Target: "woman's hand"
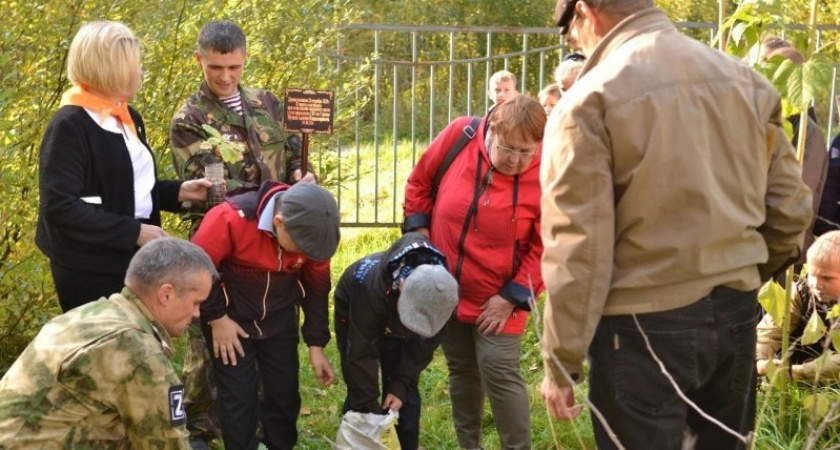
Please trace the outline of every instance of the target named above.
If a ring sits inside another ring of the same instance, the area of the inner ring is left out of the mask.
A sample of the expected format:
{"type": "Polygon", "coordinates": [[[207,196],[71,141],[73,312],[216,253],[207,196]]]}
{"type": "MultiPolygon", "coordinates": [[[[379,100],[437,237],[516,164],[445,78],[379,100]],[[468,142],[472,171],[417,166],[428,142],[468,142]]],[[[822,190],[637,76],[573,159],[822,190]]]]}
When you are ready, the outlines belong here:
{"type": "Polygon", "coordinates": [[[493,295],[485,304],[481,306],[481,313],[476,321],[478,327],[478,331],[486,335],[492,334],[499,335],[501,332],[514,310],[514,305],[499,295],[493,295]]]}
{"type": "Polygon", "coordinates": [[[221,358],[224,365],[232,364],[234,367],[237,363],[236,355],[245,358],[244,350],[238,337],[247,338],[250,336],[236,323],[226,315],[218,319],[208,322],[212,329],[213,347],[213,353],[216,358],[221,358]]]}
{"type": "Polygon", "coordinates": [[[194,201],[205,201],[207,197],[207,190],[214,184],[205,178],[185,181],[181,184],[178,197],[179,202],[194,201]]]}
{"type": "Polygon", "coordinates": [[[154,225],[145,224],[141,224],[139,233],[137,241],[137,245],[141,247],[145,245],[151,241],[157,238],[169,236],[168,233],[159,227],[154,225]]]}

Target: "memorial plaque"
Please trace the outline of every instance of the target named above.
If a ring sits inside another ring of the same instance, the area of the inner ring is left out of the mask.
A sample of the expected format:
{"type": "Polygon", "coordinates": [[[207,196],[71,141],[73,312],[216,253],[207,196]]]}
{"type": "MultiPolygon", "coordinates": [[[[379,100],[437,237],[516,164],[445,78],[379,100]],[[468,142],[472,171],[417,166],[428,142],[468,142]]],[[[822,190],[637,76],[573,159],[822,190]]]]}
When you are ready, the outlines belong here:
{"type": "Polygon", "coordinates": [[[307,89],[285,88],[284,128],[285,132],[297,132],[307,134],[311,133],[320,134],[332,134],[333,124],[334,92],[307,89]]]}

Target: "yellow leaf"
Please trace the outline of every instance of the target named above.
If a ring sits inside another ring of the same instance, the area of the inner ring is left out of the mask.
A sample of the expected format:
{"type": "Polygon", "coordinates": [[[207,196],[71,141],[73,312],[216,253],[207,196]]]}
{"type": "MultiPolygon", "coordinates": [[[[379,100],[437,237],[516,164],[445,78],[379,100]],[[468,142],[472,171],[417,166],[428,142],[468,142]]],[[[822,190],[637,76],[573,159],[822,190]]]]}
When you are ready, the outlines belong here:
{"type": "Polygon", "coordinates": [[[803,346],[806,346],[818,342],[823,339],[827,328],[817,313],[813,313],[809,319],[804,331],[801,342],[803,346]]]}
{"type": "Polygon", "coordinates": [[[785,291],[779,284],[772,280],[761,287],[758,296],[759,302],[762,306],[771,316],[776,324],[781,325],[786,307],[787,303],[785,300],[785,291]]]}
{"type": "Polygon", "coordinates": [[[824,417],[828,412],[830,405],[830,401],[826,394],[810,394],[803,399],[803,405],[805,409],[809,411],[817,417],[820,418],[824,417]]]}
{"type": "Polygon", "coordinates": [[[830,336],[832,344],[835,350],[840,349],[840,330],[836,329],[835,329],[831,332],[830,336]]]}

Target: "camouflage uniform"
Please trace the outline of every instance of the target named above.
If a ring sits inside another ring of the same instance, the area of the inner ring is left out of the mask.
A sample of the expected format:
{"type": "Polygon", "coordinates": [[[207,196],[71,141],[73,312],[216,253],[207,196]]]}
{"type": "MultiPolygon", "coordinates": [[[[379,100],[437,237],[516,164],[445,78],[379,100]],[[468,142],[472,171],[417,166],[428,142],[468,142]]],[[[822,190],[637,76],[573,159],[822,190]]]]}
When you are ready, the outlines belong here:
{"type": "MultiPolygon", "coordinates": [[[[226,140],[242,143],[246,149],[242,159],[234,162],[225,161],[225,177],[228,191],[245,186],[258,186],[265,180],[289,181],[294,171],[301,168],[301,141],[297,135],[286,135],[282,125],[282,103],[268,91],[239,86],[243,109],[241,114],[230,109],[215,96],[204,80],[198,92],[191,96],[173,117],[170,128],[170,140],[173,150],[174,169],[182,180],[203,178],[205,164],[222,161],[218,156],[199,147],[209,137],[202,125],[207,124],[219,131],[226,140]]],[[[187,405],[190,421],[188,427],[192,433],[209,438],[219,434],[218,420],[211,406],[216,393],[210,373],[209,354],[200,328],[195,324],[188,328],[189,346],[182,374],[187,388],[187,405]]],[[[194,234],[207,209],[205,202],[195,202],[186,205],[188,213],[183,218],[192,221],[190,235],[194,234]]]]}
{"type": "Polygon", "coordinates": [[[269,91],[248,88],[240,85],[243,110],[241,114],[229,109],[210,91],[205,80],[197,93],[190,97],[173,118],[170,129],[170,141],[173,149],[174,165],[177,174],[184,180],[203,177],[204,167],[207,163],[220,161],[219,157],[199,147],[209,135],[201,128],[204,123],[219,131],[227,140],[242,143],[247,149],[240,161],[224,161],[228,191],[244,185],[257,186],[268,179],[288,182],[291,174],[301,167],[301,153],[300,138],[295,135],[285,135],[282,124],[282,103],[269,91]]]}
{"type": "Polygon", "coordinates": [[[118,449],[188,449],[183,406],[183,386],[170,361],[173,349],[169,335],[134,294],[127,288],[119,294],[84,305],[48,322],[0,381],[0,449],[54,449],[61,448],[118,449]]]}

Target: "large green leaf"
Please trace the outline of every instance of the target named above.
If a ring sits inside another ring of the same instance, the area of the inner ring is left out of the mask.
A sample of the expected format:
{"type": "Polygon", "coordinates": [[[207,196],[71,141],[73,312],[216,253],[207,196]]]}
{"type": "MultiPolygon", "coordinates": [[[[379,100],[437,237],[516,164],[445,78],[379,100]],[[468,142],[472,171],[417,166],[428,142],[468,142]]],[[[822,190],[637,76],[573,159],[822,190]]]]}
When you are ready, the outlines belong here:
{"type": "Polygon", "coordinates": [[[779,284],[772,280],[761,287],[758,296],[759,302],[762,306],[771,316],[776,324],[782,324],[783,315],[787,307],[787,303],[785,300],[785,291],[779,284]]]}
{"type": "Polygon", "coordinates": [[[825,335],[826,327],[822,320],[818,314],[812,314],[807,323],[801,340],[802,345],[810,345],[821,341],[825,335]]]}
{"type": "Polygon", "coordinates": [[[830,406],[830,400],[827,394],[823,393],[814,393],[807,396],[803,399],[803,407],[810,412],[817,418],[824,418],[828,411],[830,406]]]}

